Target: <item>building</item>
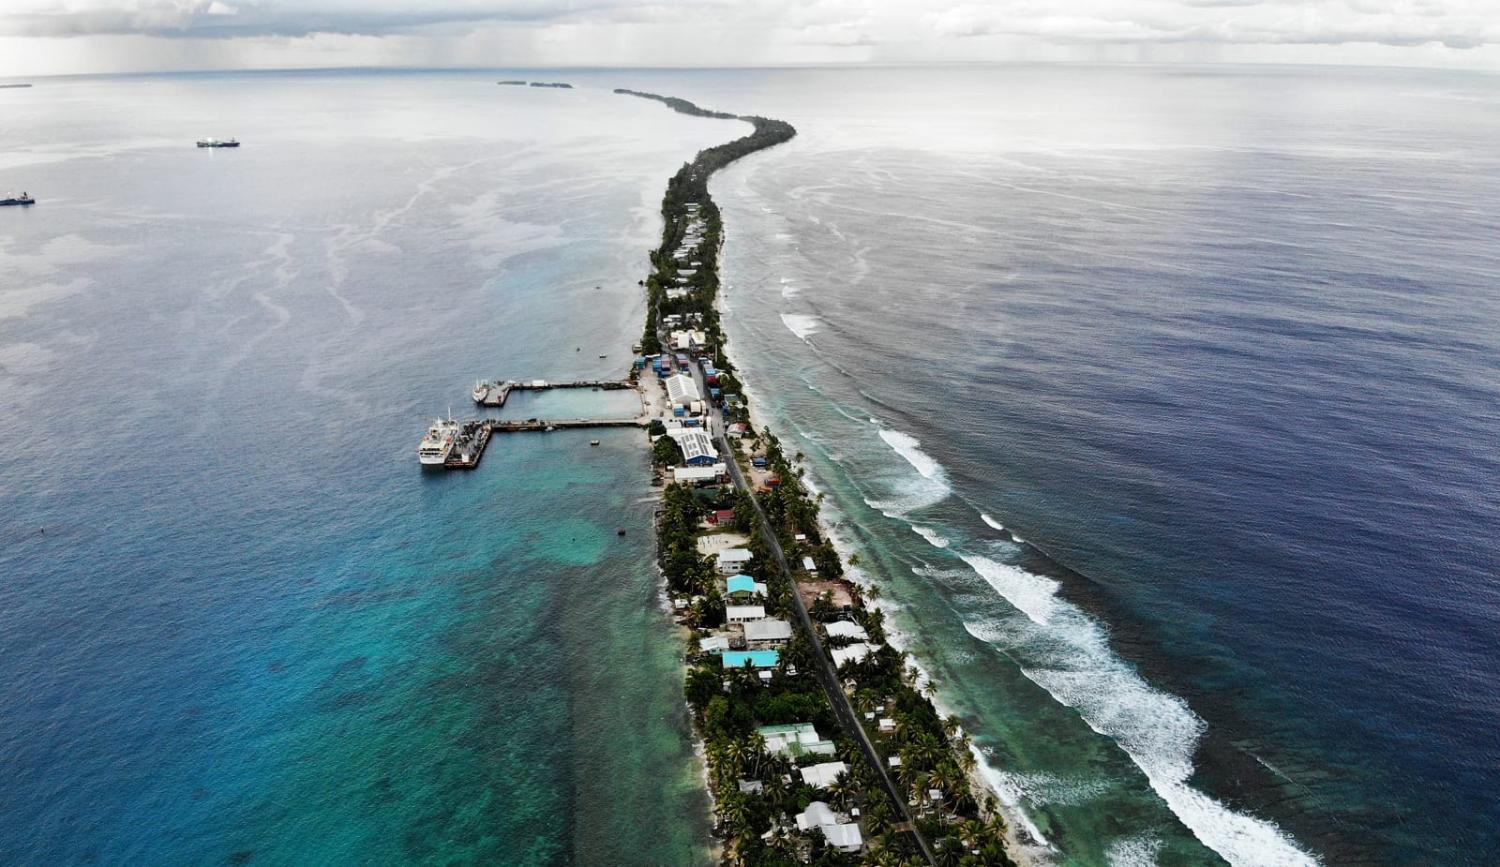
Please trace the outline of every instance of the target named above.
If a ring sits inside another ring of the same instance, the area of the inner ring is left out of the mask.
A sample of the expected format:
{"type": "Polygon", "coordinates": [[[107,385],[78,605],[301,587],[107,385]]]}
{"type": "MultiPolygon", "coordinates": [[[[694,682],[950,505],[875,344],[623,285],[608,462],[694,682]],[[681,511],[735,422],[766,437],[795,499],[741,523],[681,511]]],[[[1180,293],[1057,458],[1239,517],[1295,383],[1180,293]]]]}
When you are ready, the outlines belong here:
{"type": "Polygon", "coordinates": [[[816,573],[817,571],[816,564],[812,557],[808,556],[804,556],[802,559],[802,563],[804,570],[810,573],[816,573]]]}
{"type": "Polygon", "coordinates": [[[723,463],[717,463],[710,466],[687,466],[672,468],[674,482],[695,485],[716,483],[725,478],[727,474],[727,466],[723,463]]]}
{"type": "Polygon", "coordinates": [[[875,647],[867,643],[859,643],[840,648],[835,648],[830,651],[835,667],[841,667],[846,662],[863,660],[875,647]]]}
{"type": "Polygon", "coordinates": [[[719,570],[727,574],[736,574],[742,571],[753,558],[753,554],[746,548],[732,548],[719,551],[716,558],[719,570]]]}
{"type": "Polygon", "coordinates": [[[727,605],[726,610],[726,622],[731,623],[743,623],[765,619],[766,613],[763,605],[727,605]]]}
{"type": "Polygon", "coordinates": [[[676,442],[683,455],[683,462],[688,466],[711,466],[718,462],[718,453],[709,434],[701,428],[686,427],[668,429],[668,433],[676,442]]]}
{"type": "Polygon", "coordinates": [[[700,652],[708,653],[719,652],[723,652],[729,650],[729,640],[727,636],[721,635],[711,635],[700,639],[699,644],[700,652]]]}
{"type": "Polygon", "coordinates": [[[825,630],[830,638],[853,638],[863,641],[868,639],[868,634],[864,628],[858,624],[851,621],[837,621],[825,624],[825,630]]]}
{"type": "Polygon", "coordinates": [[[809,804],[807,810],[796,815],[797,828],[804,831],[818,830],[825,838],[828,846],[846,853],[857,853],[862,847],[862,837],[858,824],[847,822],[840,822],[837,814],[824,802],[814,801],[809,804]]]}
{"type": "Polygon", "coordinates": [[[710,524],[716,526],[725,526],[732,525],[735,520],[735,515],[734,510],[730,509],[713,511],[706,517],[706,521],[710,524]]]}
{"type": "Polygon", "coordinates": [[[841,761],[836,761],[807,766],[801,769],[802,779],[809,785],[815,788],[825,788],[832,784],[841,775],[847,772],[847,765],[841,761]]]}
{"type": "Polygon", "coordinates": [[[738,574],[726,579],[725,597],[736,602],[747,602],[753,599],[765,597],[767,592],[766,585],[755,581],[752,576],[744,574],[738,574]]]}
{"type": "Polygon", "coordinates": [[[765,669],[775,668],[779,662],[779,653],[775,650],[756,650],[754,651],[725,651],[721,656],[724,668],[728,669],[739,668],[749,666],[754,668],[765,669]]]}
{"type": "Polygon", "coordinates": [[[812,723],[797,723],[793,724],[759,727],[758,732],[765,741],[768,751],[793,758],[811,754],[816,755],[835,755],[835,743],[821,737],[812,723]]]}
{"type": "Polygon", "coordinates": [[[679,405],[683,405],[702,400],[702,396],[694,379],[690,374],[681,373],[667,377],[665,383],[670,402],[679,405]]]}
{"type": "Polygon", "coordinates": [[[747,643],[752,647],[765,647],[784,644],[790,639],[792,630],[789,622],[778,619],[765,619],[744,623],[744,635],[747,643]]]}

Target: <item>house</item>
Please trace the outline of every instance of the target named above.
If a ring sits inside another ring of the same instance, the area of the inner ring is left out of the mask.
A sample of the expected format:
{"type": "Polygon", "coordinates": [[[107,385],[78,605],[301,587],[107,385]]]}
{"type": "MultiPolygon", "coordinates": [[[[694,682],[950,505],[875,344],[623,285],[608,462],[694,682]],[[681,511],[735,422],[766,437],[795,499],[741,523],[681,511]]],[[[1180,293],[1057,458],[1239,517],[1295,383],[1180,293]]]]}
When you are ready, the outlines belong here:
{"type": "Polygon", "coordinates": [[[779,662],[779,653],[775,650],[757,650],[753,651],[726,651],[721,656],[724,669],[741,668],[748,666],[763,669],[775,668],[779,662]]]}
{"type": "Polygon", "coordinates": [[[699,642],[699,648],[701,652],[709,653],[716,652],[723,652],[729,650],[729,640],[728,636],[722,635],[712,635],[702,638],[699,642]]]}
{"type": "Polygon", "coordinates": [[[835,782],[839,776],[847,772],[847,765],[841,761],[836,761],[807,766],[800,769],[804,782],[815,788],[825,788],[835,782]]]}
{"type": "Polygon", "coordinates": [[[797,828],[804,831],[818,830],[824,835],[828,846],[846,853],[857,853],[862,847],[862,836],[857,823],[839,821],[838,816],[825,802],[815,801],[810,803],[805,811],[796,815],[797,828]]]}
{"type": "Polygon", "coordinates": [[[817,568],[815,562],[811,556],[804,556],[802,559],[802,563],[804,570],[810,573],[817,573],[817,568]]]}
{"type": "Polygon", "coordinates": [[[732,548],[719,551],[717,555],[717,562],[719,570],[726,573],[739,573],[753,558],[753,554],[746,548],[732,548]]]}
{"type": "Polygon", "coordinates": [[[767,751],[794,758],[809,754],[820,755],[835,755],[835,743],[821,737],[812,723],[798,723],[794,724],[759,727],[758,732],[765,741],[767,751]]]}
{"type": "Polygon", "coordinates": [[[895,731],[896,727],[895,721],[890,718],[881,718],[878,723],[878,730],[882,733],[891,733],[895,731]]]}
{"type": "Polygon", "coordinates": [[[767,592],[766,585],[755,581],[752,576],[744,574],[738,574],[726,579],[725,597],[735,602],[747,602],[756,598],[764,598],[767,592]]]}
{"type": "Polygon", "coordinates": [[[846,662],[863,660],[875,647],[867,643],[859,643],[839,648],[835,648],[830,651],[835,667],[841,667],[846,662]]]}
{"type": "Polygon", "coordinates": [[[851,621],[837,621],[825,624],[825,630],[830,638],[854,638],[863,641],[868,639],[868,634],[864,628],[858,624],[851,621]]]}
{"type": "Polygon", "coordinates": [[[706,519],[709,524],[717,526],[723,526],[732,525],[735,520],[735,514],[733,509],[726,509],[724,510],[717,510],[709,514],[706,519]]]}
{"type": "Polygon", "coordinates": [[[726,622],[733,624],[765,619],[766,615],[763,605],[727,605],[726,610],[726,622]]]}
{"type": "Polygon", "coordinates": [[[733,423],[727,427],[727,435],[731,437],[740,438],[746,435],[749,429],[747,424],[742,423],[733,423]]]}
{"type": "Polygon", "coordinates": [[[677,405],[685,405],[695,401],[703,400],[695,379],[690,374],[679,373],[668,377],[665,382],[670,402],[677,405]]]}
{"type": "Polygon", "coordinates": [[[778,645],[786,643],[791,637],[791,625],[786,621],[778,619],[764,619],[744,623],[744,635],[747,642],[751,647],[764,647],[772,645],[778,645]]]}

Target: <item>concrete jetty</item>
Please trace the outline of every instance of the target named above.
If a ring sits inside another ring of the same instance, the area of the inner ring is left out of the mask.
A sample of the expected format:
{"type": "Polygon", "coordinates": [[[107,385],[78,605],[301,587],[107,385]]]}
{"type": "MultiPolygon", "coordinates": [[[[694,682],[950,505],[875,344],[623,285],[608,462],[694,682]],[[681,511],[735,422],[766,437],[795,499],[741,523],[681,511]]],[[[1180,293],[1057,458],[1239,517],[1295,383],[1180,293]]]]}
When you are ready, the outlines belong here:
{"type": "Polygon", "coordinates": [[[556,382],[541,380],[524,381],[502,380],[493,381],[485,380],[476,385],[473,394],[474,401],[479,405],[493,407],[503,407],[510,393],[517,391],[542,391],[562,389],[624,390],[636,387],[630,380],[591,380],[556,382]]]}

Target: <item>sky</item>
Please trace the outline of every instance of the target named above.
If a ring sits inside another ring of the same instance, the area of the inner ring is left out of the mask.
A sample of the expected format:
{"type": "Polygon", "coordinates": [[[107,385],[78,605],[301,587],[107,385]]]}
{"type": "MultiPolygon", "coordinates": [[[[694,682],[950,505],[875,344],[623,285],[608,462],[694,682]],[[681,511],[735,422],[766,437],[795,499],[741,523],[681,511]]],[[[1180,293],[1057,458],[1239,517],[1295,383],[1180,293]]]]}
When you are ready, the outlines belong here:
{"type": "Polygon", "coordinates": [[[275,0],[0,0],[0,77],[193,69],[380,66],[455,67],[635,66],[740,66],[880,63],[1078,61],[1331,63],[1500,69],[1500,0],[886,0],[275,0]]]}

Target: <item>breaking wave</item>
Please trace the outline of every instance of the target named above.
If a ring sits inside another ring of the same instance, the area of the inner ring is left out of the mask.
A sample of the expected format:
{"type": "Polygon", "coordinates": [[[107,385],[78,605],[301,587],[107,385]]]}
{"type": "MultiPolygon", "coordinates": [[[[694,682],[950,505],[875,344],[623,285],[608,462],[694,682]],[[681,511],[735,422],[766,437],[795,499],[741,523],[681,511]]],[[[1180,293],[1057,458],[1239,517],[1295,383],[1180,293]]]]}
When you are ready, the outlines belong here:
{"type": "Polygon", "coordinates": [[[926,479],[944,477],[942,466],[920,449],[920,441],[906,433],[882,428],[878,434],[886,443],[909,463],[926,479]]]}
{"type": "Polygon", "coordinates": [[[782,313],[780,317],[784,325],[799,339],[806,340],[812,335],[818,332],[822,323],[816,316],[805,314],[794,314],[782,313]]]}
{"type": "MultiPolygon", "coordinates": [[[[1130,665],[1111,651],[1105,630],[1082,610],[1058,597],[1059,582],[983,556],[962,554],[961,558],[992,588],[1027,619],[1009,616],[964,623],[967,632],[1019,661],[1023,674],[1065,706],[1075,709],[1091,729],[1113,739],[1145,774],[1153,789],[1196,836],[1233,865],[1291,867],[1319,863],[1292,841],[1274,824],[1236,811],[1188,785],[1194,769],[1193,756],[1206,724],[1179,698],[1151,687],[1130,665]]],[[[1140,863],[1129,860],[1142,849],[1131,845],[1121,849],[1119,864],[1140,863]]]]}
{"type": "Polygon", "coordinates": [[[929,527],[915,524],[910,524],[911,528],[925,539],[932,545],[937,548],[943,549],[948,548],[950,544],[950,540],[942,536],[935,530],[929,527]]]}
{"type": "Polygon", "coordinates": [[[983,522],[988,526],[998,531],[1004,530],[1006,528],[1002,524],[991,517],[988,514],[980,512],[980,516],[983,522]]]}

